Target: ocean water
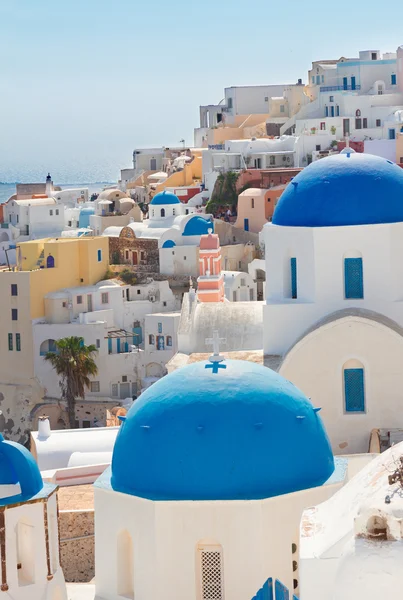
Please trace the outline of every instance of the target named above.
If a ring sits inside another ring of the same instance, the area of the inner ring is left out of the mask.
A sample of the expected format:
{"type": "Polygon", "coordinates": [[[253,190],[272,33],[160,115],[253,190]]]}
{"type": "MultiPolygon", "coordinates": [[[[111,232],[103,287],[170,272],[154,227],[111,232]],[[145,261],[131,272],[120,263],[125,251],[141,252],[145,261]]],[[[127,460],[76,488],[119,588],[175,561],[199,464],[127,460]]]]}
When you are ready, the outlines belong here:
{"type": "MultiPolygon", "coordinates": [[[[89,189],[89,197],[93,193],[98,193],[102,191],[105,186],[111,185],[111,183],[104,182],[102,183],[82,183],[74,184],[76,183],[66,184],[57,184],[55,181],[55,187],[57,185],[63,189],[70,188],[78,188],[85,187],[89,189]]],[[[15,183],[0,183],[0,204],[6,202],[10,196],[16,193],[16,187],[15,183]]]]}

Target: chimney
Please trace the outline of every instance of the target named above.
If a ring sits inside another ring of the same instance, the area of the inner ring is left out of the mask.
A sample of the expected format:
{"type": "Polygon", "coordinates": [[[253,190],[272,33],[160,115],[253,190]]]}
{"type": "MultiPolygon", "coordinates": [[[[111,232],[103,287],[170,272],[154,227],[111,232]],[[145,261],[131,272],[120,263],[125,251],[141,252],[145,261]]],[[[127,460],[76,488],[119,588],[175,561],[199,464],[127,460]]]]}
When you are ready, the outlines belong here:
{"type": "Polygon", "coordinates": [[[38,420],[38,439],[43,440],[45,440],[49,438],[51,434],[50,422],[48,416],[40,416],[38,420]]]}

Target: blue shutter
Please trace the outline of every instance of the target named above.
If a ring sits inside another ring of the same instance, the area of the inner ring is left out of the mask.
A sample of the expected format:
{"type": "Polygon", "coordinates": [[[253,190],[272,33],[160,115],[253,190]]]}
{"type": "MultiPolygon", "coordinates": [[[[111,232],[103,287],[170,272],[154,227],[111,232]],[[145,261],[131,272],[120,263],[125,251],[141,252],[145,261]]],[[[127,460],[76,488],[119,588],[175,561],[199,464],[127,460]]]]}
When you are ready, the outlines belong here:
{"type": "Polygon", "coordinates": [[[356,88],[356,77],[351,77],[351,90],[355,90],[356,88]]]}
{"type": "Polygon", "coordinates": [[[101,262],[102,260],[102,251],[100,250],[97,251],[98,258],[98,262],[101,262]]]}
{"type": "Polygon", "coordinates": [[[362,258],[346,258],[344,262],[345,278],[345,299],[361,299],[364,297],[363,286],[363,269],[362,258]]]}
{"type": "Polygon", "coordinates": [[[112,354],[112,338],[108,337],[108,353],[111,354],[112,354]]]}
{"type": "Polygon", "coordinates": [[[343,90],[347,90],[348,88],[348,79],[349,78],[345,77],[343,79],[343,90]]]}
{"type": "Polygon", "coordinates": [[[117,338],[117,353],[120,353],[121,351],[121,342],[120,338],[117,338]]]}
{"type": "Polygon", "coordinates": [[[325,106],[325,117],[328,117],[329,113],[329,111],[328,106],[325,106]]]}
{"type": "Polygon", "coordinates": [[[334,106],[332,106],[330,107],[331,111],[331,117],[334,117],[335,111],[334,106]]]}
{"type": "Polygon", "coordinates": [[[142,328],[140,327],[134,327],[133,329],[133,333],[135,334],[133,337],[133,343],[134,345],[138,345],[142,343],[142,328]]]}
{"type": "Polygon", "coordinates": [[[365,403],[364,380],[364,370],[361,368],[356,368],[354,369],[345,369],[344,372],[345,405],[345,412],[365,412],[365,403]]]}
{"type": "Polygon", "coordinates": [[[392,85],[396,85],[396,74],[392,74],[391,77],[391,83],[392,85]]]}
{"type": "Polygon", "coordinates": [[[290,260],[291,274],[291,297],[294,299],[298,298],[297,297],[297,259],[295,258],[291,258],[290,260]]]}

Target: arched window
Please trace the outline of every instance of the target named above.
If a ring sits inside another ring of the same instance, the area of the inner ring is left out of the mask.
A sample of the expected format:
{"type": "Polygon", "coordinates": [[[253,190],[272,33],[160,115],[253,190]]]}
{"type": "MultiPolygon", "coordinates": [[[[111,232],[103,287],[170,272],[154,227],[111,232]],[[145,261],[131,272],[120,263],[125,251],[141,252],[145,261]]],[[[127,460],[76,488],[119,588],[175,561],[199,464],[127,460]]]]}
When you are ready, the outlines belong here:
{"type": "Polygon", "coordinates": [[[167,346],[172,346],[172,338],[171,336],[167,336],[166,341],[167,346]]]}
{"type": "Polygon", "coordinates": [[[40,354],[41,356],[45,356],[48,352],[57,352],[56,341],[52,339],[48,339],[43,341],[40,346],[40,354]]]}
{"type": "Polygon", "coordinates": [[[165,217],[165,210],[163,207],[160,211],[160,215],[161,217],[165,217]]]}
{"type": "Polygon", "coordinates": [[[364,366],[357,360],[353,359],[346,362],[343,367],[344,404],[345,413],[366,413],[365,390],[365,379],[364,366]]]}
{"type": "Polygon", "coordinates": [[[353,257],[344,257],[344,277],[345,299],[364,299],[363,276],[363,264],[362,257],[357,255],[353,257]]]}
{"type": "Polygon", "coordinates": [[[361,111],[362,110],[358,109],[356,111],[356,117],[361,117],[361,111]]]}
{"type": "Polygon", "coordinates": [[[16,526],[17,567],[18,581],[19,586],[23,586],[35,583],[35,558],[36,554],[34,528],[30,522],[20,518],[16,526]]]}
{"type": "Polygon", "coordinates": [[[224,600],[223,556],[222,546],[217,544],[198,544],[197,552],[198,552],[199,575],[197,584],[198,589],[197,600],[224,600]]]}
{"type": "Polygon", "coordinates": [[[134,559],[132,538],[127,530],[124,530],[119,532],[117,539],[117,592],[118,596],[123,596],[130,599],[134,597],[134,559]]]}

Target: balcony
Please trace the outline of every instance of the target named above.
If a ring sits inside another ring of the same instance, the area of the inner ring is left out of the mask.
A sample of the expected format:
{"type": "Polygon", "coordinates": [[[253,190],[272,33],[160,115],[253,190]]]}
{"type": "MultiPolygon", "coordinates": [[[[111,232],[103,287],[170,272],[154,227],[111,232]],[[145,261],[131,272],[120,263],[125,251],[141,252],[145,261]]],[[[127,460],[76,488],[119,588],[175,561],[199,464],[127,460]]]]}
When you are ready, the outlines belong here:
{"type": "Polygon", "coordinates": [[[324,86],[320,87],[320,92],[322,93],[340,91],[360,91],[361,87],[360,85],[355,85],[353,88],[350,84],[346,86],[324,86]]]}

